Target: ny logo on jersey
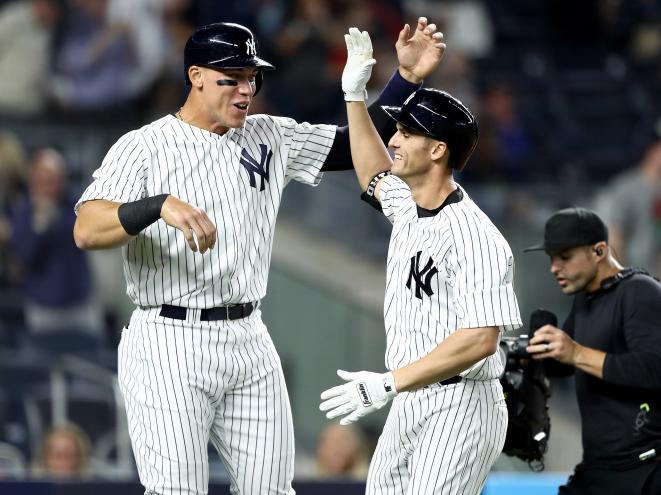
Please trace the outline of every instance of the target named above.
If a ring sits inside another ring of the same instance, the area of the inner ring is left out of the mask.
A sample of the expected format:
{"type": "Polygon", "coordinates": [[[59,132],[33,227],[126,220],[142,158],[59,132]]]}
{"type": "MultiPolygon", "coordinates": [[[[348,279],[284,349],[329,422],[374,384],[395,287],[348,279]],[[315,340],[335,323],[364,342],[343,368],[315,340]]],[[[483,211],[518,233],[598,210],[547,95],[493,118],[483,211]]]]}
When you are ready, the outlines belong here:
{"type": "Polygon", "coordinates": [[[246,55],[256,56],[256,45],[254,39],[251,38],[246,40],[246,55]]]}
{"type": "Polygon", "coordinates": [[[415,257],[411,257],[411,262],[410,271],[406,287],[410,289],[412,280],[415,280],[415,297],[422,300],[421,290],[430,297],[433,293],[431,283],[433,276],[437,274],[438,270],[437,268],[432,266],[434,262],[431,257],[421,271],[420,266],[420,257],[423,251],[418,251],[415,257]]]}
{"type": "Polygon", "coordinates": [[[265,182],[268,182],[269,167],[272,156],[272,152],[263,144],[259,144],[260,150],[260,159],[258,163],[245,148],[242,149],[240,162],[249,174],[250,186],[256,188],[256,183],[255,174],[257,174],[261,177],[260,191],[263,191],[265,187],[265,182]]]}

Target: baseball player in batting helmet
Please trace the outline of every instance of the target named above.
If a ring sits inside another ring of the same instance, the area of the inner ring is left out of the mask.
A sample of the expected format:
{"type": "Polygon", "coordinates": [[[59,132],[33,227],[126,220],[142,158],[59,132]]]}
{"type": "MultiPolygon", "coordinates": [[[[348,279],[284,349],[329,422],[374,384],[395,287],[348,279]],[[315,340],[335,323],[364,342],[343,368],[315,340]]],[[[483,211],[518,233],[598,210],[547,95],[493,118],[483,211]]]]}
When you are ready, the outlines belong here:
{"type": "MultiPolygon", "coordinates": [[[[355,170],[366,199],[386,216],[393,225],[387,260],[387,279],[384,310],[387,341],[385,373],[337,371],[346,383],[322,392],[320,409],[330,418],[342,417],[340,424],[350,424],[394,401],[368,472],[366,495],[417,493],[434,494],[457,493],[479,495],[490,469],[504,446],[508,416],[500,380],[504,365],[497,353],[501,331],[521,327],[521,319],[512,284],[514,264],[511,248],[500,232],[453,178],[453,171],[463,169],[477,142],[478,128],[474,116],[460,101],[439,89],[419,89],[400,106],[386,106],[382,109],[397,123],[397,130],[388,143],[394,155],[392,159],[373,128],[363,99],[374,61],[369,33],[352,28],[346,37],[348,57],[342,79],[349,124],[355,170]]],[[[437,44],[442,54],[446,44],[437,44]]]]}
{"type": "Polygon", "coordinates": [[[472,113],[457,99],[445,91],[429,88],[421,88],[409,97],[401,107],[391,106],[382,106],[383,110],[394,120],[406,127],[421,134],[446,143],[449,151],[449,164],[451,168],[460,171],[464,168],[478,141],[478,125],[472,113]]]}
{"type": "MultiPolygon", "coordinates": [[[[256,88],[253,96],[259,92],[263,81],[262,70],[271,70],[276,69],[273,65],[259,57],[257,42],[251,30],[244,26],[234,23],[221,22],[205,26],[194,33],[188,40],[185,46],[184,55],[185,78],[187,85],[191,84],[188,71],[191,66],[198,66],[219,69],[233,69],[253,67],[258,69],[255,79],[256,88]]],[[[231,80],[220,79],[218,85],[232,85],[231,80]]]]}
{"type": "MultiPolygon", "coordinates": [[[[109,151],[77,205],[78,219],[73,233],[79,248],[94,249],[122,246],[128,293],[136,306],[129,325],[123,330],[119,348],[118,378],[125,402],[131,439],[140,478],[149,495],[203,494],[208,492],[209,467],[207,444],[212,441],[229,472],[232,494],[292,494],[294,442],[292,416],[280,360],[261,317],[260,300],[265,296],[276,217],[285,185],[293,180],[315,186],[327,171],[352,168],[348,128],[327,124],[299,123],[290,118],[247,113],[262,80],[262,71],[274,68],[258,56],[256,40],[247,27],[221,22],[200,28],[189,39],[185,49],[186,80],[191,89],[181,109],[122,136],[109,151]]],[[[400,65],[373,108],[387,121],[377,126],[385,140],[394,126],[378,105],[400,105],[438,64],[435,27],[421,17],[413,34],[406,25],[396,44],[400,65]]]]}

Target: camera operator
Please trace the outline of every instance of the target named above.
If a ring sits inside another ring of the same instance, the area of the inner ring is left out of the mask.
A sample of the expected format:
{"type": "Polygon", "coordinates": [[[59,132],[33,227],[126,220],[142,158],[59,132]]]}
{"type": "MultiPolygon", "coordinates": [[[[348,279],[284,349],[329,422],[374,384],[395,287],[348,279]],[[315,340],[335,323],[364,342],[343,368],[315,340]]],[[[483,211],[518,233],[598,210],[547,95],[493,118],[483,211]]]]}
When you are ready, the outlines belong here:
{"type": "Polygon", "coordinates": [[[536,359],[554,359],[546,363],[549,373],[575,372],[576,390],[582,425],[583,458],[566,484],[559,489],[559,494],[660,495],[661,488],[661,284],[642,269],[622,267],[612,254],[608,242],[608,232],[602,220],[592,211],[581,208],[570,208],[555,212],[545,224],[544,243],[525,250],[543,250],[550,256],[550,270],[564,294],[574,296],[572,308],[562,328],[547,324],[536,330],[526,350],[536,359]]]}

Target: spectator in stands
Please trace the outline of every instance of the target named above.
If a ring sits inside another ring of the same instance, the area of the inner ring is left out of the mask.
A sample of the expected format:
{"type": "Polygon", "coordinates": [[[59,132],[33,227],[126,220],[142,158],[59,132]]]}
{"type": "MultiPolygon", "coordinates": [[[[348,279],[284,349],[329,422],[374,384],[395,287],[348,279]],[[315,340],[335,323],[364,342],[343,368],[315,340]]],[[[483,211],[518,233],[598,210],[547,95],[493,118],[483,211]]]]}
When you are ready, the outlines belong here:
{"type": "Polygon", "coordinates": [[[296,115],[302,120],[324,121],[335,116],[341,97],[337,90],[336,82],[329,76],[332,66],[329,61],[332,53],[332,46],[342,40],[345,27],[339,24],[332,14],[329,0],[295,0],[291,16],[275,38],[274,45],[276,52],[275,65],[280,69],[272,77],[277,78],[278,83],[266,85],[267,93],[282,107],[288,107],[288,113],[296,115]],[[338,95],[336,100],[328,95],[338,95]],[[324,94],[326,98],[319,98],[319,94],[324,94]],[[310,67],[316,68],[311,72],[310,67]]]}
{"type": "Polygon", "coordinates": [[[163,70],[160,77],[150,95],[149,111],[151,115],[158,116],[171,111],[184,101],[187,93],[186,88],[182,88],[181,82],[184,50],[186,42],[194,30],[194,25],[188,20],[186,13],[190,6],[192,0],[168,0],[164,5],[164,53],[163,70]]]}
{"type": "Polygon", "coordinates": [[[8,131],[0,131],[0,216],[7,214],[10,210],[11,206],[21,194],[25,192],[25,188],[27,172],[27,159],[24,146],[16,135],[8,131]]]}
{"type": "Polygon", "coordinates": [[[15,116],[27,116],[36,114],[44,110],[48,101],[48,74],[51,57],[52,40],[56,26],[61,18],[62,11],[61,0],[17,0],[3,6],[0,10],[0,72],[3,76],[0,80],[0,113],[15,116]]]}
{"type": "Polygon", "coordinates": [[[489,86],[482,96],[480,121],[480,143],[476,150],[476,157],[477,167],[471,167],[461,176],[474,180],[491,180],[498,179],[510,182],[522,182],[532,179],[537,172],[532,165],[534,154],[534,145],[518,110],[515,98],[510,87],[507,83],[501,82],[489,86]]]}
{"type": "Polygon", "coordinates": [[[133,68],[123,74],[123,90],[128,98],[136,98],[145,93],[162,73],[164,66],[166,49],[164,19],[164,2],[160,0],[108,0],[108,24],[113,25],[121,25],[126,26],[126,35],[129,42],[134,64],[133,68]]]}
{"type": "Polygon", "coordinates": [[[35,477],[51,479],[61,481],[83,479],[89,476],[88,468],[91,454],[91,448],[89,436],[76,425],[70,423],[59,426],[53,427],[45,436],[34,466],[34,473],[35,477]]]}
{"type": "Polygon", "coordinates": [[[103,328],[101,318],[93,297],[92,282],[86,255],[75,246],[72,235],[75,216],[73,209],[75,202],[67,191],[64,161],[60,153],[52,149],[40,149],[35,155],[29,170],[28,193],[14,208],[11,217],[10,247],[20,261],[23,273],[25,318],[28,330],[37,335],[49,332],[77,330],[84,333],[94,340],[101,340],[103,328]]]}
{"type": "Polygon", "coordinates": [[[25,187],[27,171],[27,160],[24,148],[19,139],[11,132],[0,132],[0,286],[8,284],[16,278],[16,272],[12,271],[13,265],[9,260],[10,254],[7,250],[6,244],[9,239],[11,229],[8,215],[12,205],[25,191],[25,187]]]}
{"type": "Polygon", "coordinates": [[[0,442],[0,482],[7,480],[23,480],[26,476],[26,463],[22,452],[14,446],[5,442],[0,442]]]}
{"type": "Polygon", "coordinates": [[[323,478],[349,478],[359,480],[366,480],[369,461],[365,436],[357,425],[341,426],[335,422],[326,427],[320,435],[317,451],[317,463],[318,475],[323,478]]]}
{"type": "Polygon", "coordinates": [[[628,265],[642,267],[657,277],[661,277],[661,135],[655,134],[648,145],[640,163],[637,167],[626,171],[614,178],[607,188],[598,195],[595,201],[595,208],[600,214],[609,228],[611,246],[620,259],[628,265]]]}
{"type": "Polygon", "coordinates": [[[127,24],[118,22],[110,23],[107,17],[108,0],[70,0],[70,7],[61,38],[56,49],[52,89],[57,102],[65,109],[77,111],[104,110],[126,102],[129,95],[124,82],[134,67],[134,55],[131,51],[130,32],[127,24]]]}

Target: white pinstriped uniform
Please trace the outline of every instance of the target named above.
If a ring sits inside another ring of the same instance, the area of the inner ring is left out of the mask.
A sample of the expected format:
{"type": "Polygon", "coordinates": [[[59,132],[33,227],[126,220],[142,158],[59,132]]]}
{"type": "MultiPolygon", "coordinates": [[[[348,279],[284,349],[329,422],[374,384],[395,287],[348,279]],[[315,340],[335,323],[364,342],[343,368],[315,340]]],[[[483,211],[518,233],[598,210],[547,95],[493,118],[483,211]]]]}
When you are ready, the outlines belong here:
{"type": "Polygon", "coordinates": [[[247,117],[245,128],[231,129],[222,136],[191,126],[169,115],[121,137],[110,150],[77,204],[97,198],[123,203],[167,192],[205,211],[218,230],[215,248],[202,255],[191,251],[182,233],[159,220],[122,247],[128,294],[138,307],[122,335],[119,350],[119,379],[126,403],[130,433],[142,484],[150,494],[206,494],[208,489],[207,445],[210,439],[218,450],[230,474],[233,494],[292,494],[294,442],[291,413],[280,362],[258,310],[247,318],[231,321],[200,322],[200,309],[261,300],[265,294],[275,222],[284,187],[291,179],[317,186],[323,174],[320,170],[335,136],[335,126],[300,124],[286,118],[257,115],[247,117]],[[184,321],[158,316],[162,303],[190,308],[184,321]]]}
{"type": "MultiPolygon", "coordinates": [[[[383,212],[393,225],[387,264],[387,283],[384,307],[387,339],[386,365],[389,370],[400,368],[425,356],[457,329],[496,326],[505,331],[521,327],[521,318],[512,285],[514,268],[512,252],[504,237],[461,187],[437,214],[420,216],[408,185],[393,175],[383,178],[380,196],[383,212]]],[[[435,384],[416,391],[399,393],[395,398],[371,465],[368,477],[368,495],[407,494],[478,495],[481,490],[489,470],[502,450],[507,426],[507,411],[499,378],[504,368],[501,361],[495,353],[462,372],[462,382],[448,385],[435,384]]]]}

